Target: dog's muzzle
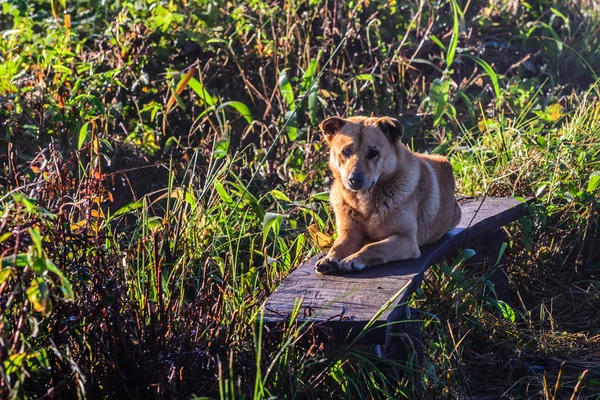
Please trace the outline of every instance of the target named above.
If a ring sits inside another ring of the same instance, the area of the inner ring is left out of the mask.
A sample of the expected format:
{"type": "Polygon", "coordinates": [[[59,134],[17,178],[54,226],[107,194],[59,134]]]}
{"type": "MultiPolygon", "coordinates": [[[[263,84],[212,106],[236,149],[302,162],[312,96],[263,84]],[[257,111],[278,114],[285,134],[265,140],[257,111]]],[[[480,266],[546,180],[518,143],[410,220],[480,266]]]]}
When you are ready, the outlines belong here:
{"type": "Polygon", "coordinates": [[[356,191],[362,190],[372,186],[372,183],[366,181],[364,175],[361,173],[351,173],[348,177],[348,183],[349,189],[356,191]]]}

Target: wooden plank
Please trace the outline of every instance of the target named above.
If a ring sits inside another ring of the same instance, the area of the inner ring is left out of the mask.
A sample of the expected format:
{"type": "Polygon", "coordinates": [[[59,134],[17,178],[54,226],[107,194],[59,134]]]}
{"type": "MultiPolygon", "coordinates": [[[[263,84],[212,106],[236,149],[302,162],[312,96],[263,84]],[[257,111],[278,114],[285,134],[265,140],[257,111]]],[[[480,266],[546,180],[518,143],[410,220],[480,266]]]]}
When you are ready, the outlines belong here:
{"type": "MultiPolygon", "coordinates": [[[[351,274],[329,275],[319,275],[314,272],[314,264],[322,255],[317,256],[304,263],[287,277],[270,297],[265,306],[265,323],[269,325],[284,321],[289,317],[296,299],[303,299],[299,321],[309,320],[318,323],[324,323],[331,328],[337,341],[342,341],[356,335],[373,317],[380,308],[402,288],[406,286],[406,290],[382,314],[377,320],[375,326],[379,327],[389,321],[397,320],[401,307],[397,307],[394,314],[394,305],[405,303],[413,290],[420,285],[424,273],[429,267],[442,259],[451,249],[460,247],[474,238],[487,234],[519,218],[522,214],[523,203],[511,198],[486,198],[482,199],[465,199],[461,200],[462,218],[459,225],[434,244],[421,247],[421,258],[376,266],[351,274]]],[[[372,329],[362,340],[371,343],[383,343],[385,339],[385,329],[372,329]]]]}

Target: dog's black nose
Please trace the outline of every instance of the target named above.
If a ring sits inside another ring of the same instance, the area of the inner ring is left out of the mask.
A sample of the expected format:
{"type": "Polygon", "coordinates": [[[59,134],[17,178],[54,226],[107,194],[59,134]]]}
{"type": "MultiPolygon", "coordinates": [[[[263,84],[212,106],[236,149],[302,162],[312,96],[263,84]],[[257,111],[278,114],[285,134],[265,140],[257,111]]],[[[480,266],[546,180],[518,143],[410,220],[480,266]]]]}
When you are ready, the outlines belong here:
{"type": "Polygon", "coordinates": [[[359,173],[351,173],[348,179],[351,185],[354,186],[359,186],[363,183],[364,179],[364,175],[359,173]]]}

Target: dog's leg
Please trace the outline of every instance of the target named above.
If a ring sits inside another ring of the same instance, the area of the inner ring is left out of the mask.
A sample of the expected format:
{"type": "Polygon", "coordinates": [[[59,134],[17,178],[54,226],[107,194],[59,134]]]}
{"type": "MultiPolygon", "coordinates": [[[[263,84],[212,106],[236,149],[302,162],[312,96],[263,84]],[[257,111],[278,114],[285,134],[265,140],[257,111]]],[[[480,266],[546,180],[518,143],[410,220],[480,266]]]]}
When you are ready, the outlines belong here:
{"type": "Polygon", "coordinates": [[[397,234],[380,241],[368,244],[357,252],[345,258],[339,262],[339,270],[345,272],[361,270],[368,266],[382,264],[390,262],[416,258],[420,257],[420,252],[416,238],[406,235],[399,235],[397,234]]]}
{"type": "Polygon", "coordinates": [[[349,224],[338,230],[338,237],[335,241],[332,247],[326,256],[316,262],[315,267],[315,272],[323,274],[329,274],[340,270],[339,261],[359,251],[364,246],[366,237],[364,233],[360,227],[354,224],[349,224]]]}

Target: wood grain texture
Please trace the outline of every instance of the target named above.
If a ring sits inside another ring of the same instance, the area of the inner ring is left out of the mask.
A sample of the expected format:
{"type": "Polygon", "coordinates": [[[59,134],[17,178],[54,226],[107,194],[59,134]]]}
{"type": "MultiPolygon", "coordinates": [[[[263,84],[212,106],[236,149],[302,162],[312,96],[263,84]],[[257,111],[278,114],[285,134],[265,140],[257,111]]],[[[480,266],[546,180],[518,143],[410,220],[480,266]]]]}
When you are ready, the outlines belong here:
{"type": "Polygon", "coordinates": [[[329,275],[319,275],[314,272],[314,264],[322,255],[317,256],[302,264],[285,279],[267,301],[265,307],[265,324],[269,325],[278,323],[288,319],[296,299],[302,299],[302,303],[299,321],[309,320],[316,323],[323,323],[332,329],[335,339],[340,342],[353,338],[393,296],[397,295],[396,299],[379,317],[374,326],[361,341],[372,343],[381,343],[385,341],[386,329],[380,328],[388,322],[400,320],[403,307],[394,307],[406,302],[413,290],[420,285],[425,271],[432,265],[439,261],[451,250],[462,246],[473,239],[487,234],[519,218],[522,214],[523,203],[511,198],[486,198],[482,199],[465,199],[461,200],[462,218],[459,225],[434,244],[422,247],[420,258],[376,266],[351,274],[329,275]],[[402,288],[406,289],[399,296],[398,293],[402,288]]]}

